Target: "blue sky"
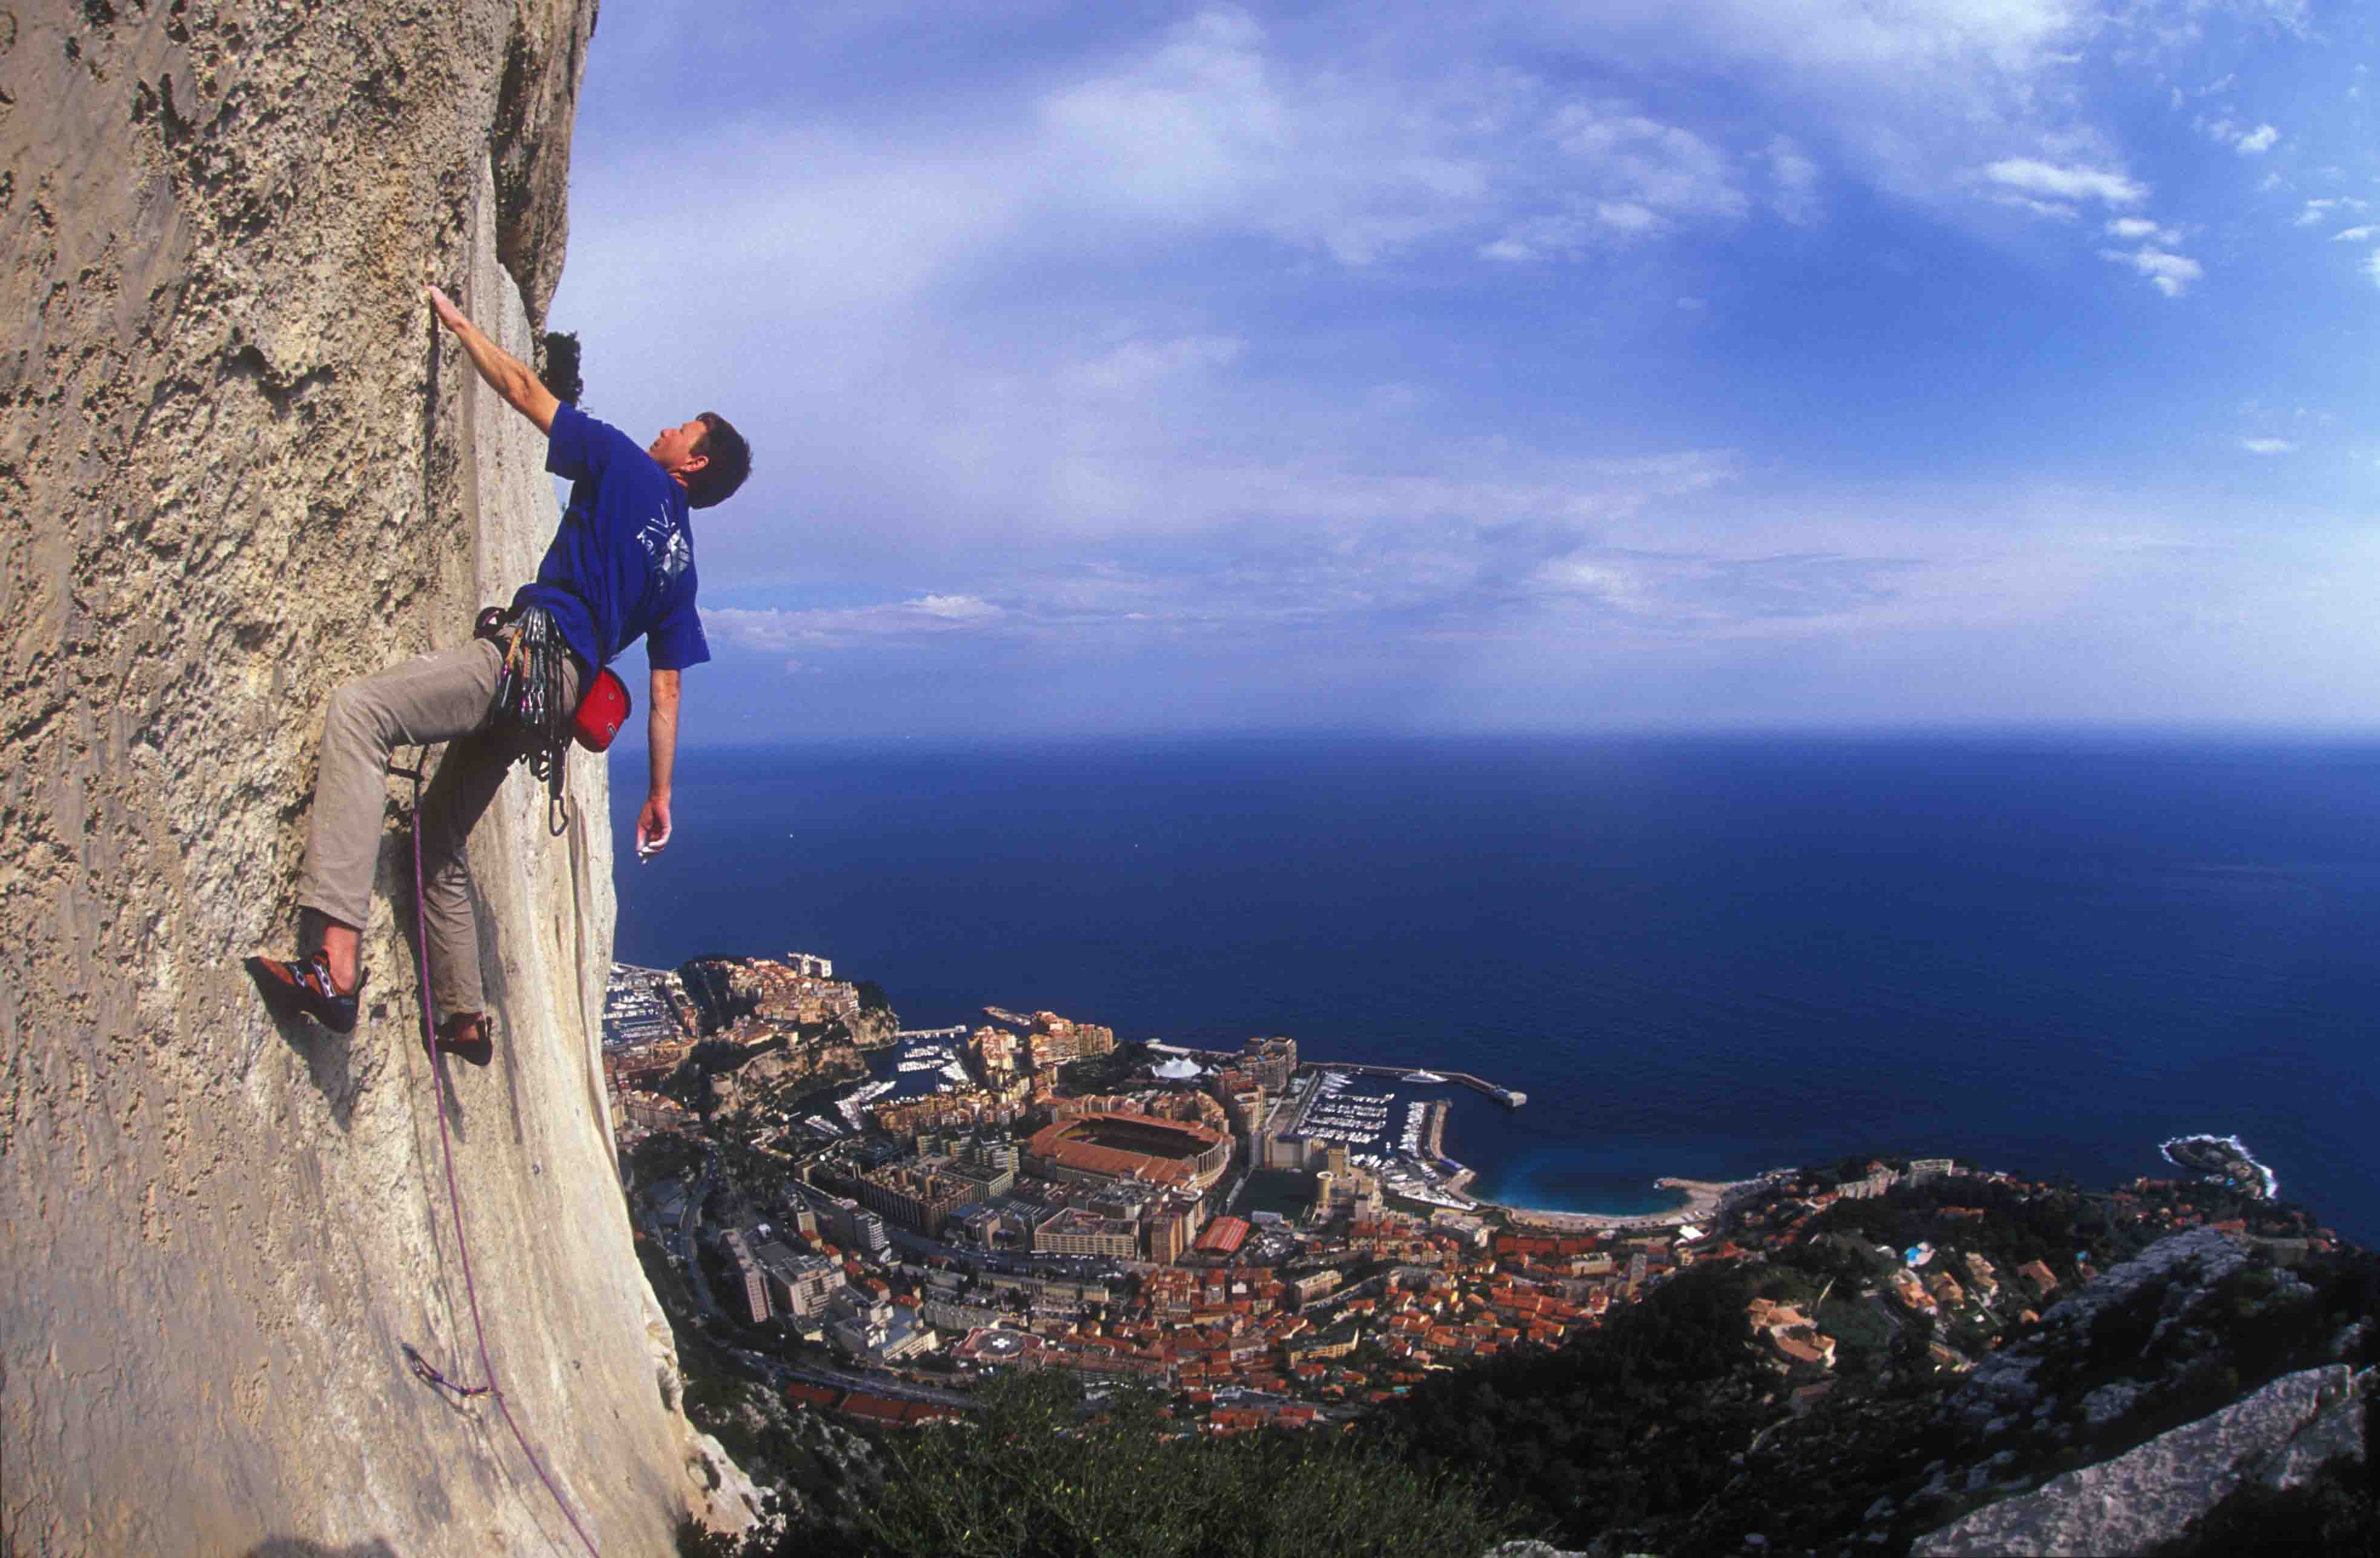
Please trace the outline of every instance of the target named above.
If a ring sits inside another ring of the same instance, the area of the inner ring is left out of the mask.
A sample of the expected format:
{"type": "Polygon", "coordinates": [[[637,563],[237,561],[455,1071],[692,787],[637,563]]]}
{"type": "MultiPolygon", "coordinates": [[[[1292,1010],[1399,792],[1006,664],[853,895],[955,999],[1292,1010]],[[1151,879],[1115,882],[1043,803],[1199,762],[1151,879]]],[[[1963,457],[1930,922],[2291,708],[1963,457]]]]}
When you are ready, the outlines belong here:
{"type": "Polygon", "coordinates": [[[737,500],[697,518],[706,618],[718,661],[688,683],[687,739],[886,738],[1301,728],[1439,732],[2090,722],[2371,727],[2380,708],[2374,323],[2380,316],[2380,193],[2369,11],[2282,0],[1732,0],[1330,6],[722,4],[607,6],[590,55],[574,154],[571,255],[552,323],[583,336],[589,409],[642,437],[713,407],[752,437],[759,472],[737,500]]]}

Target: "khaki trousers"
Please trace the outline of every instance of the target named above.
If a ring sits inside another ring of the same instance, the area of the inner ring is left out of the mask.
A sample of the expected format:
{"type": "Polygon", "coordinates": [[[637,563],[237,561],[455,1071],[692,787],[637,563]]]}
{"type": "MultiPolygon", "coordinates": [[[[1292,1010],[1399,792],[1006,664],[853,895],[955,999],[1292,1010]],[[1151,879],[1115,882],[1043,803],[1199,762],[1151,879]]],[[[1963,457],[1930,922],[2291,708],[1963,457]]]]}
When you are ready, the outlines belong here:
{"type": "MultiPolygon", "coordinates": [[[[353,928],[368,925],[386,801],[387,764],[396,748],[446,742],[449,748],[423,796],[419,818],[423,868],[421,919],[438,1019],[485,1009],[478,934],[467,857],[468,834],[528,744],[527,734],[511,723],[491,725],[488,715],[503,660],[498,644],[476,639],[462,646],[417,659],[340,688],[327,706],[306,861],[298,890],[298,904],[353,928]]],[[[574,658],[561,655],[563,707],[575,707],[579,678],[574,658]]]]}

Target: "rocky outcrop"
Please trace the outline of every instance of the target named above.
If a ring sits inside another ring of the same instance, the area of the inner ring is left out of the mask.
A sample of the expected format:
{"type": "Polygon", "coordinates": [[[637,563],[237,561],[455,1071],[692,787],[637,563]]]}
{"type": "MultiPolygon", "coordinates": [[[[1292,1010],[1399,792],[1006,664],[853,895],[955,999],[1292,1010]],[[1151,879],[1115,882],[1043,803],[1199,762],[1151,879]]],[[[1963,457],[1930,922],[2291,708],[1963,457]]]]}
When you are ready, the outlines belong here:
{"type": "Polygon", "coordinates": [[[2252,1484],[2285,1491],[2307,1484],[2320,1467],[2337,1458],[2362,1459],[2372,1375],[2335,1366],[2286,1375],[2211,1416],[2169,1431],[2110,1460],[2060,1475],[2034,1491],[1986,1505],[1915,1541],[1911,1552],[1924,1558],[2032,1552],[2123,1555],[2151,1552],[2179,1540],[2233,1492],[2252,1484]]]}
{"type": "MultiPolygon", "coordinates": [[[[1934,1425],[1960,1452],[1928,1466],[1925,1485],[1901,1501],[1903,1522],[1935,1528],[1914,1552],[2138,1552],[2171,1538],[2243,1483],[2293,1488],[2313,1467],[2300,1464],[2313,1446],[2334,1444],[2341,1418],[2323,1414],[2347,1394],[2348,1367],[2283,1369],[2351,1352],[2355,1338],[2326,1330],[2316,1290],[2289,1271],[2274,1268],[2240,1240],[2204,1228],[2168,1236],[2062,1299],[2028,1334],[1989,1357],[1941,1403],[1934,1425]]],[[[2350,1402],[2359,1450],[2362,1406],[2350,1402]]]]}
{"type": "Polygon", "coordinates": [[[247,953],[286,948],[322,700],[340,681],[466,635],[473,610],[526,577],[556,517],[534,432],[487,396],[431,327],[419,287],[432,274],[522,354],[561,264],[569,125],[593,0],[362,0],[332,7],[241,0],[0,0],[0,265],[13,310],[0,333],[0,705],[10,761],[0,768],[0,1223],[10,1256],[0,1286],[0,1499],[18,1551],[217,1554],[290,1551],[485,1553],[575,1548],[573,1531],[485,1396],[455,1402],[407,1374],[406,1345],[464,1382],[479,1381],[470,1298],[443,1191],[438,1089],[449,1109],[472,1272],[497,1382],[571,1513],[608,1552],[664,1552],[678,1516],[735,1488],[677,1411],[671,1338],[635,1258],[605,1122],[596,1029],[613,920],[603,773],[576,761],[567,832],[548,836],[540,797],[516,779],[474,839],[498,1063],[433,1073],[417,1044],[401,787],[393,786],[363,1022],[350,1040],[268,1018],[239,968],[247,953]]]}
{"type": "Polygon", "coordinates": [[[762,1092],[773,1101],[788,1103],[813,1092],[868,1077],[868,1066],[846,1025],[838,1021],[816,1034],[791,1037],[783,1046],[767,1049],[747,1062],[737,1076],[747,1090],[762,1092]]]}
{"type": "Polygon", "coordinates": [[[2119,1447],[2215,1405],[2235,1388],[2237,1363],[2227,1342],[2252,1323],[2265,1328],[2294,1328],[2313,1299],[2312,1290],[2286,1270],[2256,1271],[2248,1246],[2211,1229],[2196,1229],[2165,1238],[2055,1304],[2032,1333],[1985,1360],[1945,1402],[1941,1417],[1991,1450],[2022,1460],[2070,1448],[2119,1447]]]}

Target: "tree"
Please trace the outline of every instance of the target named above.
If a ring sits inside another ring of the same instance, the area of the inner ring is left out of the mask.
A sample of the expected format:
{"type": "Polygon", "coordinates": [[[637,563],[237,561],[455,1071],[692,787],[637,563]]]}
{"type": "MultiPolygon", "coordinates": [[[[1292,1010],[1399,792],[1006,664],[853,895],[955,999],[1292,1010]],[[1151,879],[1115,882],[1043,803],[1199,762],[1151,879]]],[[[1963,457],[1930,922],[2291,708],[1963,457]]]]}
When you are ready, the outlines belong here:
{"type": "Polygon", "coordinates": [[[1410,1466],[1319,1430],[1208,1437],[1165,1416],[1158,1394],[1123,1387],[1110,1394],[1087,1418],[1073,1381],[1052,1371],[994,1380],[981,1392],[986,1408],[978,1418],[907,1431],[886,1440],[887,1476],[857,1515],[857,1535],[794,1525],[747,1545],[747,1556],[854,1552],[997,1558],[1332,1558],[1378,1554],[1475,1558],[1510,1532],[1509,1517],[1488,1509],[1465,1481],[1419,1474],[1410,1466]]]}
{"type": "Polygon", "coordinates": [[[543,368],[540,377],[545,386],[557,399],[576,406],[581,401],[583,391],[580,343],[576,332],[547,332],[541,338],[543,368]]]}

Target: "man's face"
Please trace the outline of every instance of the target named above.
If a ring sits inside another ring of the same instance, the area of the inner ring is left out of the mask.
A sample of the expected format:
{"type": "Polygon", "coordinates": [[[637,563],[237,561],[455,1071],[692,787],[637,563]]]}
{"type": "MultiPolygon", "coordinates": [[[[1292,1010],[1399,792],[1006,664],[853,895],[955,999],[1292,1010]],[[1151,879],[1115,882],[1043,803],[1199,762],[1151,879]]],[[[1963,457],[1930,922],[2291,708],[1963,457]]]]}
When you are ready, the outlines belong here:
{"type": "Polygon", "coordinates": [[[698,418],[676,427],[662,430],[649,447],[648,453],[662,469],[674,474],[684,474],[707,463],[707,456],[696,453],[696,445],[705,437],[707,426],[698,418]]]}

